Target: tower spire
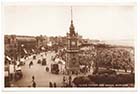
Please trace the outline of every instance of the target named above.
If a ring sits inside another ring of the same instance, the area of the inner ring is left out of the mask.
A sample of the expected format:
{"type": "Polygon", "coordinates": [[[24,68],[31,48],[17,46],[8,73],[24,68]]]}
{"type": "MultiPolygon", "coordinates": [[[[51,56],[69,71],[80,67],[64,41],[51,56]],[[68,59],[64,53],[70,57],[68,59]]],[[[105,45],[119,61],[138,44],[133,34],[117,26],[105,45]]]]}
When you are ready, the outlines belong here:
{"type": "Polygon", "coordinates": [[[71,8],[71,21],[70,30],[70,34],[71,36],[76,34],[75,33],[73,22],[73,16],[72,5],[71,8]]]}
{"type": "Polygon", "coordinates": [[[73,16],[72,5],[71,8],[71,21],[73,21],[73,16]]]}

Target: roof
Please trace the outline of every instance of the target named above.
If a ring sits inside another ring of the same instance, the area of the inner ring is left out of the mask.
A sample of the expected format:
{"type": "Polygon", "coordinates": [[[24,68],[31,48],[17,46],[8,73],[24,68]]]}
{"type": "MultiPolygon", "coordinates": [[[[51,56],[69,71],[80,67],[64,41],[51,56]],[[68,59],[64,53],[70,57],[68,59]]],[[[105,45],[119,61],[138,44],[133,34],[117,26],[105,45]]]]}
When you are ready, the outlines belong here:
{"type": "Polygon", "coordinates": [[[18,36],[16,37],[17,41],[36,41],[36,38],[35,37],[23,36],[18,36]]]}

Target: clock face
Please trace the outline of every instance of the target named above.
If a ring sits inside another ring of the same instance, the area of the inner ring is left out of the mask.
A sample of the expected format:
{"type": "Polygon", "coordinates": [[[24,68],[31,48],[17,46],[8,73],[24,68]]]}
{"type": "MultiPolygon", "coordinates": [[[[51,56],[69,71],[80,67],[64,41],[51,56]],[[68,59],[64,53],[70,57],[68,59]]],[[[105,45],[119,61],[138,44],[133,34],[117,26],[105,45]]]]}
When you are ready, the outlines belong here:
{"type": "Polygon", "coordinates": [[[75,43],[77,42],[73,41],[70,43],[74,46],[77,44],[75,43]]]}

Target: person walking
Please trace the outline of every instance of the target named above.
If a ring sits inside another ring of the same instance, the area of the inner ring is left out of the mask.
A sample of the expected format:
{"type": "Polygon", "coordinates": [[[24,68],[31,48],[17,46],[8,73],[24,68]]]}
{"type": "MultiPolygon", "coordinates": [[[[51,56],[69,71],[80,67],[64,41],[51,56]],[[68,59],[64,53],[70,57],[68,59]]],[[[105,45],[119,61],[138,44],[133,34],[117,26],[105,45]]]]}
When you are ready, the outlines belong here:
{"type": "Polygon", "coordinates": [[[49,82],[49,87],[53,87],[52,82],[49,82]]]}
{"type": "Polygon", "coordinates": [[[32,79],[32,87],[34,87],[35,89],[36,85],[35,78],[33,74],[32,79]]]}
{"type": "Polygon", "coordinates": [[[56,87],[56,82],[54,82],[54,87],[56,87]]]}
{"type": "Polygon", "coordinates": [[[63,76],[63,87],[67,86],[66,85],[66,78],[67,77],[63,76]]]}
{"type": "Polygon", "coordinates": [[[32,87],[36,88],[34,87],[36,87],[36,83],[33,79],[32,87]]]}
{"type": "Polygon", "coordinates": [[[33,65],[33,61],[32,60],[29,64],[29,68],[33,65]]]}
{"type": "Polygon", "coordinates": [[[33,82],[35,78],[33,74],[32,79],[33,82]]]}
{"type": "Polygon", "coordinates": [[[72,78],[70,74],[69,79],[69,87],[72,87],[72,78]]]}

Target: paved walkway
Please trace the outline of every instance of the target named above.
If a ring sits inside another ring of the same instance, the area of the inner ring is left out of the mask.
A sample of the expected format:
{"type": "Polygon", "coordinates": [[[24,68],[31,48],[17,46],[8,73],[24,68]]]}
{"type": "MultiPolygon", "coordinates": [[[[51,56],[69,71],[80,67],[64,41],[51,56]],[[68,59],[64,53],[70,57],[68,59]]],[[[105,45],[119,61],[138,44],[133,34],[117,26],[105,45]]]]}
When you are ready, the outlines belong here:
{"type": "MultiPolygon", "coordinates": [[[[57,87],[58,86],[62,86],[63,76],[65,75],[59,74],[60,75],[53,74],[49,72],[46,72],[45,68],[47,67],[45,66],[40,65],[42,64],[37,64],[38,59],[41,59],[41,61],[43,57],[41,55],[37,55],[37,59],[35,60],[31,59],[27,60],[24,66],[21,67],[22,69],[23,74],[23,78],[13,83],[15,87],[25,87],[32,86],[32,77],[34,74],[35,80],[37,87],[48,87],[49,85],[50,80],[52,82],[56,82],[57,87]],[[33,60],[34,65],[30,68],[29,69],[29,64],[31,60],[33,60]]],[[[51,62],[52,63],[54,62],[51,60],[51,56],[53,56],[56,54],[52,52],[48,52],[46,57],[47,65],[50,69],[51,62]]],[[[45,56],[45,55],[43,52],[42,54],[45,56]]]]}

